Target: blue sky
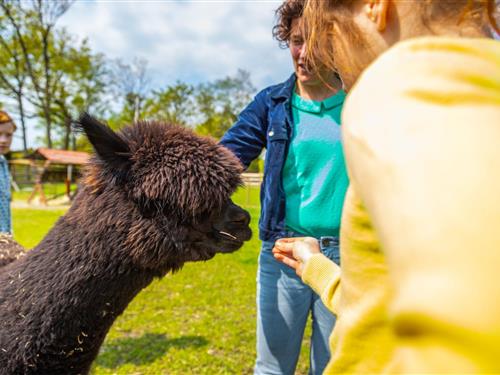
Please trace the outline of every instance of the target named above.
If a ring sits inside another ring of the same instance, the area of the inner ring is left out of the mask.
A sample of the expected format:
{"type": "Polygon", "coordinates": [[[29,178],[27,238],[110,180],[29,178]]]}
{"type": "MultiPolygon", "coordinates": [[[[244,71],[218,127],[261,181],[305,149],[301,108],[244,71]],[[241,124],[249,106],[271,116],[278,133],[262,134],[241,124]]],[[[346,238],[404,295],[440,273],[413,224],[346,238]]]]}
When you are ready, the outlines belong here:
{"type": "MultiPolygon", "coordinates": [[[[258,89],[285,80],[293,69],[288,50],[281,49],[272,37],[271,29],[274,24],[274,11],[282,1],[241,1],[189,1],[185,0],[169,1],[137,0],[133,1],[117,0],[77,0],[68,11],[58,22],[58,27],[65,27],[73,34],[80,38],[88,38],[93,51],[105,53],[109,58],[121,58],[130,63],[136,57],[148,60],[148,69],[153,89],[174,83],[177,79],[193,84],[205,82],[235,74],[239,68],[250,72],[253,83],[258,89]]],[[[17,136],[12,147],[16,149],[21,148],[21,141],[17,136]]],[[[29,140],[29,146],[37,146],[32,135],[29,140]]]]}

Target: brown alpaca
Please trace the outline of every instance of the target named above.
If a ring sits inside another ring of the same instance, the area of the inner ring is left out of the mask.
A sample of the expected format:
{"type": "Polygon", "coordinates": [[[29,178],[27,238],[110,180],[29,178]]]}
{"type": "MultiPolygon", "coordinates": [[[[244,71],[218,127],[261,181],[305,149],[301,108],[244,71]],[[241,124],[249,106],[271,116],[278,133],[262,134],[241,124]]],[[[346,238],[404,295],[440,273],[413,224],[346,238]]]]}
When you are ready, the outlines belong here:
{"type": "Polygon", "coordinates": [[[0,233],[0,268],[8,264],[25,255],[25,249],[14,240],[11,235],[0,233]]]}
{"type": "Polygon", "coordinates": [[[217,252],[233,252],[251,237],[248,213],[232,203],[229,198],[240,183],[241,165],[230,152],[210,139],[202,138],[183,128],[167,124],[142,122],[116,133],[87,115],[83,115],[78,122],[97,152],[86,170],[81,189],[68,213],[60,219],[38,246],[19,259],[0,269],[0,374],[87,374],[114,319],[121,314],[135,295],[155,278],[179,269],[185,262],[211,259],[217,252]]]}

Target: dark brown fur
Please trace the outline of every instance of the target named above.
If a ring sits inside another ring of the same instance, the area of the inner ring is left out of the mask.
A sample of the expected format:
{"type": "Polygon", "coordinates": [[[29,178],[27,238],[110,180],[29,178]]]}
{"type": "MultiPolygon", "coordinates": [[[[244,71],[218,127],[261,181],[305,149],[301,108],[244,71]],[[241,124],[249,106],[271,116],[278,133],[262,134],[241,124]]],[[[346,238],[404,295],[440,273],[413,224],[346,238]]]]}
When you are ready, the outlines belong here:
{"type": "Polygon", "coordinates": [[[168,124],[143,122],[127,128],[117,134],[85,114],[79,122],[95,149],[96,154],[87,169],[81,189],[68,213],[60,219],[39,245],[25,256],[0,270],[0,374],[87,374],[112,323],[139,291],[155,278],[179,269],[187,261],[208,260],[217,253],[234,251],[250,238],[249,215],[230,201],[230,197],[240,182],[241,165],[230,152],[209,139],[198,137],[188,130],[168,124]]]}
{"type": "Polygon", "coordinates": [[[14,240],[11,235],[4,234],[0,234],[0,268],[12,262],[25,255],[25,249],[14,240]]]}

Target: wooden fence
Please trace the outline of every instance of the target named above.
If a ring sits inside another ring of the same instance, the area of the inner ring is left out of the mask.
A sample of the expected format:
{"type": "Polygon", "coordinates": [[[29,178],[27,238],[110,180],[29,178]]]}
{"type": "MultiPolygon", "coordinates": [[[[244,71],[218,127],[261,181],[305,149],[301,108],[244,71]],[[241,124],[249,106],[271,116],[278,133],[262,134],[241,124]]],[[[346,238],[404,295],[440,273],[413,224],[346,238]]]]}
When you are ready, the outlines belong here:
{"type": "Polygon", "coordinates": [[[263,173],[243,173],[242,175],[242,179],[244,184],[244,188],[246,191],[246,202],[247,206],[250,205],[251,187],[253,187],[260,186],[262,182],[263,177],[263,173]]]}

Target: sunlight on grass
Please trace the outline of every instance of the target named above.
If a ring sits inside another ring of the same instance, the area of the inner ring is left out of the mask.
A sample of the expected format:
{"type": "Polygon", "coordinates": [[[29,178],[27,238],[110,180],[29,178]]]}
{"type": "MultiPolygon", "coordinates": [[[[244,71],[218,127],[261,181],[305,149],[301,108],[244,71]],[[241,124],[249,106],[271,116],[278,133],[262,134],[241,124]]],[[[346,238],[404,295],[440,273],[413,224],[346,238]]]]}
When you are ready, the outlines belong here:
{"type": "Polygon", "coordinates": [[[14,237],[20,244],[29,249],[37,245],[40,241],[50,229],[60,216],[64,214],[66,210],[53,210],[31,209],[13,209],[12,212],[14,237]]]}

